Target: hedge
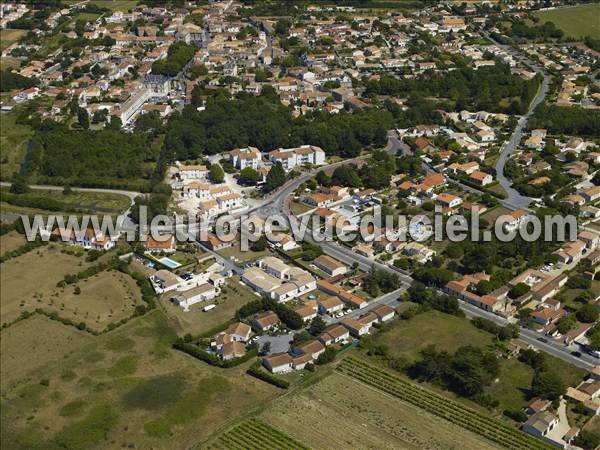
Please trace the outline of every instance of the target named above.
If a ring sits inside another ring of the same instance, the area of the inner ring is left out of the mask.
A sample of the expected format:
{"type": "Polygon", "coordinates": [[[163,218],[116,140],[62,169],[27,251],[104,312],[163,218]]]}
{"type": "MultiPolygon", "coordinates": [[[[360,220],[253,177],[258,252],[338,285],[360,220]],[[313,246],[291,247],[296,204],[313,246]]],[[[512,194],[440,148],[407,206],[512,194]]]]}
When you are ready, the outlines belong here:
{"type": "Polygon", "coordinates": [[[220,359],[216,354],[207,352],[194,344],[182,342],[179,340],[173,344],[173,348],[181,351],[193,357],[201,360],[211,365],[222,368],[229,368],[237,366],[257,356],[258,356],[258,349],[255,347],[250,348],[244,356],[242,357],[225,360],[220,359]]]}
{"type": "Polygon", "coordinates": [[[282,379],[271,374],[262,369],[260,361],[255,361],[246,372],[248,374],[268,383],[280,388],[285,389],[289,387],[290,383],[286,380],[282,379]]]}

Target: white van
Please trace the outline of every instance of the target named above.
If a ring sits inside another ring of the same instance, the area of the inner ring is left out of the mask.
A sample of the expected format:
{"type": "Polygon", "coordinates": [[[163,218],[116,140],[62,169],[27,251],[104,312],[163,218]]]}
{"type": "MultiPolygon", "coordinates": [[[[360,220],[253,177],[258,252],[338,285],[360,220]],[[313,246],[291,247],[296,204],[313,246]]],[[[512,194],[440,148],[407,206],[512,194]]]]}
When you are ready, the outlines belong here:
{"type": "Polygon", "coordinates": [[[215,304],[211,304],[206,306],[203,308],[204,313],[205,312],[209,311],[215,308],[216,306],[215,304]]]}

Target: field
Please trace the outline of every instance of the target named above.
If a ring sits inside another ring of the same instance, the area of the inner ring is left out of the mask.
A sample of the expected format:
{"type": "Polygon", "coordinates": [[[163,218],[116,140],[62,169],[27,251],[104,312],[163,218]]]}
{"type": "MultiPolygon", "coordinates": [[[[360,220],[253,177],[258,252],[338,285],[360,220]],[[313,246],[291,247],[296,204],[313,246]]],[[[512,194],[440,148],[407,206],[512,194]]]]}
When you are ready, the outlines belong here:
{"type": "Polygon", "coordinates": [[[44,316],[38,315],[17,323],[1,332],[0,349],[1,364],[0,369],[0,384],[3,397],[6,391],[26,382],[38,382],[45,366],[69,356],[71,352],[84,345],[93,341],[93,337],[89,334],[63,325],[44,316]]]}
{"type": "Polygon", "coordinates": [[[282,431],[309,447],[316,449],[344,448],[413,449],[446,449],[475,448],[483,450],[499,448],[471,433],[432,415],[416,407],[341,374],[334,373],[313,386],[280,399],[272,406],[265,409],[260,418],[269,424],[282,431]],[[460,443],[456,439],[460,435],[460,443]]]}
{"type": "Polygon", "coordinates": [[[434,310],[417,315],[408,321],[396,321],[390,330],[375,335],[374,339],[377,344],[387,344],[393,356],[401,356],[415,361],[420,356],[419,352],[430,344],[435,344],[437,349],[452,352],[458,348],[467,345],[486,346],[492,343],[491,335],[474,327],[465,319],[448,315],[434,310]]]}
{"type": "MultiPolygon", "coordinates": [[[[64,194],[62,190],[55,190],[33,189],[27,194],[32,196],[59,201],[65,205],[65,209],[74,209],[93,212],[100,214],[117,214],[126,210],[130,205],[130,201],[128,197],[124,195],[111,193],[101,192],[77,191],[73,190],[68,194],[64,194]]],[[[44,214],[56,214],[56,212],[46,210],[15,205],[12,205],[6,202],[2,202],[1,206],[3,213],[44,214]]],[[[3,192],[9,188],[2,188],[3,192]]]]}
{"type": "Polygon", "coordinates": [[[254,418],[243,422],[227,432],[219,436],[217,440],[207,447],[210,449],[236,449],[241,447],[246,448],[257,445],[262,449],[269,450],[309,450],[305,446],[263,422],[254,418]]]}
{"type": "MultiPolygon", "coordinates": [[[[87,3],[89,4],[96,5],[102,7],[108,8],[114,11],[121,11],[125,12],[135,7],[137,3],[135,0],[92,0],[87,3]]],[[[70,0],[64,3],[78,3],[80,0],[70,0]]]]}
{"type": "Polygon", "coordinates": [[[10,232],[0,236],[0,255],[10,251],[14,250],[20,246],[25,244],[27,242],[25,236],[15,231],[10,232]]]}
{"type": "MultiPolygon", "coordinates": [[[[2,448],[20,449],[91,448],[191,448],[206,441],[210,435],[234,422],[244,413],[277,395],[278,389],[244,374],[248,365],[226,370],[212,367],[171,349],[175,334],[161,311],[156,311],[138,318],[107,334],[68,341],[68,345],[53,345],[36,368],[35,375],[27,379],[14,378],[18,385],[4,388],[2,394],[2,448]]],[[[36,316],[2,331],[2,340],[9,335],[5,351],[3,342],[2,361],[10,361],[13,366],[29,361],[32,355],[13,342],[24,336],[32,343],[53,330],[34,323],[28,326],[30,320],[48,322],[46,318],[36,316]]],[[[77,330],[53,322],[77,337],[77,330]]]]}
{"type": "Polygon", "coordinates": [[[0,114],[0,180],[5,181],[10,180],[14,172],[18,172],[26,151],[26,143],[33,133],[30,127],[16,123],[16,114],[10,113],[8,114],[0,114]]]}
{"type": "Polygon", "coordinates": [[[27,33],[27,30],[9,29],[2,29],[0,32],[0,50],[4,50],[7,47],[15,42],[27,33]]]}
{"type": "Polygon", "coordinates": [[[564,31],[566,37],[571,37],[582,38],[586,35],[596,39],[600,39],[600,20],[597,19],[600,15],[600,4],[589,4],[572,7],[565,7],[559,9],[535,12],[535,15],[540,18],[540,23],[548,21],[554,22],[556,26],[564,31]]]}
{"type": "Polygon", "coordinates": [[[84,258],[60,253],[61,246],[56,244],[49,245],[12,259],[3,264],[0,273],[0,292],[1,304],[0,319],[1,323],[9,322],[17,318],[22,311],[32,311],[37,308],[45,306],[47,302],[52,300],[51,296],[55,291],[57,283],[63,279],[66,274],[79,272],[91,264],[85,262],[84,258]]]}
{"type": "Polygon", "coordinates": [[[188,312],[183,311],[183,309],[169,301],[169,294],[163,296],[162,303],[164,310],[174,323],[179,334],[189,333],[195,335],[204,333],[229,320],[234,317],[235,311],[248,302],[259,298],[251,291],[246,287],[238,283],[240,277],[233,277],[228,279],[220,295],[209,302],[201,302],[192,306],[188,312]],[[211,303],[217,305],[213,310],[204,313],[201,308],[211,303]]]}
{"type": "MultiPolygon", "coordinates": [[[[340,372],[388,394],[423,409],[456,425],[473,432],[503,447],[515,449],[549,449],[553,447],[522,432],[517,429],[468,407],[420,387],[363,360],[356,358],[345,358],[337,368],[340,372]]],[[[461,447],[466,448],[470,447],[461,442],[461,447]]]]}
{"type": "Polygon", "coordinates": [[[257,252],[253,251],[249,249],[246,251],[242,251],[238,242],[230,247],[218,251],[219,254],[224,257],[229,259],[234,258],[235,261],[243,262],[244,263],[256,260],[262,257],[270,255],[269,254],[268,250],[257,252]]]}
{"type": "MultiPolygon", "coordinates": [[[[429,345],[434,344],[438,350],[453,352],[459,347],[468,345],[485,347],[493,344],[492,335],[476,328],[466,319],[448,315],[432,310],[418,315],[407,321],[396,320],[391,328],[374,336],[374,344],[386,344],[392,357],[403,357],[410,361],[414,361],[420,358],[420,351],[429,345]]],[[[500,372],[497,381],[486,388],[485,392],[501,403],[495,410],[499,416],[504,409],[520,409],[526,405],[534,371],[528,366],[520,362],[516,358],[508,359],[501,358],[500,363],[500,372]]],[[[566,386],[578,384],[585,375],[585,371],[546,354],[548,366],[556,368],[566,386]]],[[[466,399],[458,397],[450,392],[441,390],[436,386],[427,386],[446,397],[479,410],[480,406],[466,399]]]]}

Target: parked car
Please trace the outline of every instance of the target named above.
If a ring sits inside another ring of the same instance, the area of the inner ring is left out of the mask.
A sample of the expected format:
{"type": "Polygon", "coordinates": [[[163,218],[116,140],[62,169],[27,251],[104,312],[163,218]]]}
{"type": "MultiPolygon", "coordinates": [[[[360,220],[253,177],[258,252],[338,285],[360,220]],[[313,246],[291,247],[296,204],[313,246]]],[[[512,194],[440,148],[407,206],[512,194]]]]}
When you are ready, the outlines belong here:
{"type": "Polygon", "coordinates": [[[572,351],[570,354],[578,358],[580,358],[582,356],[581,352],[577,351],[572,351]]]}

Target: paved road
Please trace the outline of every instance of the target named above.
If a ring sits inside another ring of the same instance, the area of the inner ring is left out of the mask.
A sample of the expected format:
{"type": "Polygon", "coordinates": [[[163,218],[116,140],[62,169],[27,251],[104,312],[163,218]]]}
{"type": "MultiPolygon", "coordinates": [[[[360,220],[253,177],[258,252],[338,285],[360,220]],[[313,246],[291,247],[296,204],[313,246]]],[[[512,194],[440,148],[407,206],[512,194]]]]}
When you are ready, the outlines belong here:
{"type": "Polygon", "coordinates": [[[548,92],[550,79],[549,75],[540,67],[509,46],[501,44],[493,39],[486,33],[482,33],[485,37],[497,46],[510,53],[517,59],[542,76],[542,83],[536,95],[529,106],[528,110],[525,115],[520,118],[516,127],[507,143],[503,147],[496,165],[496,177],[499,182],[506,191],[508,195],[506,202],[517,208],[526,209],[531,202],[530,198],[519,193],[516,189],[512,187],[512,181],[507,178],[504,174],[504,168],[513,151],[517,148],[522,138],[528,122],[532,116],[536,107],[544,100],[548,92]]]}

